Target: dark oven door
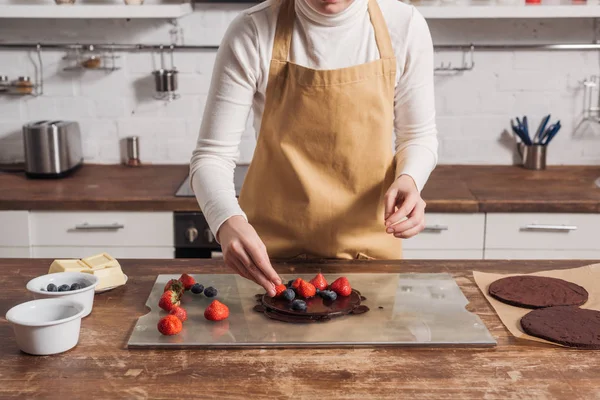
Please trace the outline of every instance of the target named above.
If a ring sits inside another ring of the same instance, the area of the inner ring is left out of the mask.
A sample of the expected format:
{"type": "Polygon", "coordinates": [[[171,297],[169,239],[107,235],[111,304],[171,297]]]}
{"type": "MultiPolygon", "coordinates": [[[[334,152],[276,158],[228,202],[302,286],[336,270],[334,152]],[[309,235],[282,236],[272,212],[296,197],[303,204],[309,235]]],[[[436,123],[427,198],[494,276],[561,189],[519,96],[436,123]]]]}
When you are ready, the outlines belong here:
{"type": "Polygon", "coordinates": [[[217,242],[201,212],[175,212],[174,217],[175,247],[175,258],[217,258],[222,257],[221,252],[221,247],[217,242]]]}

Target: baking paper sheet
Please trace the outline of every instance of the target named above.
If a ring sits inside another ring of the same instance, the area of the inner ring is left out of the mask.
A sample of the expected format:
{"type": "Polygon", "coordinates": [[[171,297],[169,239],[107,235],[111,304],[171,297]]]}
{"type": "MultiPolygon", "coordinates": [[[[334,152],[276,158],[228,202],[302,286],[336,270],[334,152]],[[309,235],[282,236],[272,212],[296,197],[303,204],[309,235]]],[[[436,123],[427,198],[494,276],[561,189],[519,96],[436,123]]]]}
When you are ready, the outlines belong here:
{"type": "Polygon", "coordinates": [[[579,285],[585,288],[589,294],[588,301],[580,308],[591,309],[600,311],[600,264],[594,264],[577,268],[557,270],[542,271],[529,274],[498,274],[473,271],[474,278],[477,285],[492,306],[503,323],[513,336],[519,338],[561,346],[561,345],[531,336],[523,332],[520,323],[521,318],[532,310],[513,306],[500,302],[489,295],[489,285],[496,280],[506,277],[520,275],[526,275],[550,277],[562,279],[579,285]]]}

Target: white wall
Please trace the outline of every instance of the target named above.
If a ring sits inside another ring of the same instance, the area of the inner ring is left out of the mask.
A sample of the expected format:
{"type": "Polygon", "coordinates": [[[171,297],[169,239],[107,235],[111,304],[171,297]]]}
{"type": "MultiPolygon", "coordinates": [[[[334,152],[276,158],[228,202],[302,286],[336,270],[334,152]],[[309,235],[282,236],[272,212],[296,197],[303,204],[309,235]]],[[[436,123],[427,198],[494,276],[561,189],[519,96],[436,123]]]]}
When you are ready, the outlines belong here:
{"type": "MultiPolygon", "coordinates": [[[[83,128],[85,160],[94,163],[119,163],[119,138],[131,135],[140,135],[142,161],[157,163],[188,163],[201,120],[215,55],[213,51],[176,53],[175,63],[180,72],[180,99],[170,104],[154,100],[151,72],[156,66],[159,56],[148,53],[123,53],[119,62],[123,68],[111,73],[88,71],[83,73],[63,71],[63,52],[49,51],[44,53],[45,95],[38,98],[0,97],[0,162],[22,161],[21,126],[29,121],[47,118],[75,119],[83,128]]],[[[514,161],[513,147],[503,134],[513,116],[527,114],[537,124],[543,115],[552,112],[554,119],[560,118],[564,127],[550,148],[549,162],[553,164],[600,164],[600,128],[595,125],[577,129],[583,109],[582,80],[592,74],[600,75],[600,54],[596,52],[477,52],[475,71],[454,75],[436,75],[436,98],[440,139],[440,163],[510,164],[514,161]]],[[[130,20],[0,20],[0,42],[64,42],[169,43],[172,26],[168,21],[130,20]]],[[[490,43],[590,43],[594,38],[593,20],[564,20],[486,21],[429,21],[435,44],[490,43]]],[[[185,44],[218,45],[229,22],[248,4],[198,4],[195,14],[180,19],[185,44]]],[[[0,73],[13,78],[23,74],[34,75],[31,52],[0,50],[0,73]]],[[[254,147],[253,134],[249,132],[242,144],[241,161],[249,161],[254,147]]],[[[461,54],[451,52],[436,54],[436,61],[460,61],[461,54]]]]}

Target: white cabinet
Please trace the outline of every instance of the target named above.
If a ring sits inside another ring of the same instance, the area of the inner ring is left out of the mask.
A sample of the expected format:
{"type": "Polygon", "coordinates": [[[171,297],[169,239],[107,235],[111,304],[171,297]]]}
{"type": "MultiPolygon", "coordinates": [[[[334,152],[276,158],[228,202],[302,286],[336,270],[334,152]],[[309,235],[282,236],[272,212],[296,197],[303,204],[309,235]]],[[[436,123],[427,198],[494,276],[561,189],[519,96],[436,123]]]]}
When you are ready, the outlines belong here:
{"type": "Polygon", "coordinates": [[[483,259],[485,222],[485,214],[462,214],[426,213],[426,229],[415,237],[403,241],[403,253],[405,259],[483,259]]]}
{"type": "Polygon", "coordinates": [[[97,253],[105,252],[118,259],[130,258],[141,259],[170,259],[174,258],[174,249],[170,247],[93,247],[83,246],[79,247],[61,246],[51,246],[47,247],[39,246],[32,246],[32,257],[37,258],[68,259],[73,258],[84,258],[97,253]]]}
{"type": "Polygon", "coordinates": [[[485,259],[600,259],[600,214],[572,214],[550,213],[495,213],[487,215],[485,247],[485,259]]]}
{"type": "Polygon", "coordinates": [[[29,213],[26,211],[0,211],[0,257],[5,258],[23,258],[30,257],[30,243],[29,220],[29,213]]]}

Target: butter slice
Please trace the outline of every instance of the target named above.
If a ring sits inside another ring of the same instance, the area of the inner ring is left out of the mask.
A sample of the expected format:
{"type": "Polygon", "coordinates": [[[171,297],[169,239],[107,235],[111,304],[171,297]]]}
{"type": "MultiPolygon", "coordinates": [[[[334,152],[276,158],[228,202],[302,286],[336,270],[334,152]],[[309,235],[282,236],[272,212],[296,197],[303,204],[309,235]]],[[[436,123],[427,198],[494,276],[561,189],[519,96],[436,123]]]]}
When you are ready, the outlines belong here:
{"type": "Polygon", "coordinates": [[[97,285],[96,290],[100,290],[111,287],[119,286],[125,284],[125,278],[120,265],[116,259],[106,253],[102,253],[80,260],[89,267],[81,272],[93,274],[98,277],[100,281],[98,287],[97,285]]]}
{"type": "Polygon", "coordinates": [[[62,272],[79,272],[92,274],[99,278],[99,283],[96,288],[96,291],[111,287],[123,285],[126,281],[120,265],[116,259],[106,253],[102,253],[79,260],[55,260],[50,267],[49,273],[62,272]]]}
{"type": "Polygon", "coordinates": [[[48,273],[69,272],[81,272],[91,268],[80,260],[55,260],[51,265],[48,273]]]}

